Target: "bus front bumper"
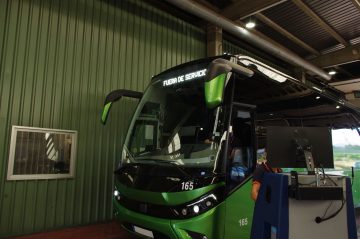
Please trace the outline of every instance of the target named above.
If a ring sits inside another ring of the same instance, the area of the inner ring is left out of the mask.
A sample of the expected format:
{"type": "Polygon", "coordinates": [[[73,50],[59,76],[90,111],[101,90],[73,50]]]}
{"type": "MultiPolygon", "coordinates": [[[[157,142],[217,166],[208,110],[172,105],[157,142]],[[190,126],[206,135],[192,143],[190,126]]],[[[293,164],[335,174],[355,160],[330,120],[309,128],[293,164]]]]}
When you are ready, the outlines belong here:
{"type": "Polygon", "coordinates": [[[114,202],[114,214],[117,220],[121,222],[122,226],[129,232],[141,238],[153,238],[155,239],[159,238],[164,239],[195,239],[199,238],[204,239],[208,239],[217,238],[215,230],[213,223],[215,208],[212,209],[200,215],[190,219],[184,220],[173,220],[154,217],[139,213],[129,210],[116,202],[114,202]]]}

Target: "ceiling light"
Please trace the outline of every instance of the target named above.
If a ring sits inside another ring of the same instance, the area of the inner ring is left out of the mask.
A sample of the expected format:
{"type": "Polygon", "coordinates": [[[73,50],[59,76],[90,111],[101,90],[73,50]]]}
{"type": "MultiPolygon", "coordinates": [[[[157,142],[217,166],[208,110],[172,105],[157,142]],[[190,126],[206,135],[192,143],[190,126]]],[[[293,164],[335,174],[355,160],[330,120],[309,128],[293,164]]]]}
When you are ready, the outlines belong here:
{"type": "Polygon", "coordinates": [[[341,107],[338,105],[337,104],[336,109],[339,109],[341,107]]]}
{"type": "Polygon", "coordinates": [[[322,89],[319,88],[315,86],[312,87],[312,88],[320,92],[322,92],[322,89]]]}
{"type": "Polygon", "coordinates": [[[330,75],[335,75],[337,72],[333,70],[332,70],[327,73],[330,75]]]}
{"type": "Polygon", "coordinates": [[[240,62],[246,66],[248,66],[255,65],[257,70],[259,71],[271,79],[281,83],[286,81],[288,79],[293,79],[292,77],[285,74],[269,66],[250,57],[244,56],[239,56],[240,62]]]}
{"type": "Polygon", "coordinates": [[[255,27],[256,26],[255,22],[251,21],[250,21],[246,23],[245,27],[249,29],[251,29],[255,27]]]}
{"type": "Polygon", "coordinates": [[[316,98],[317,100],[320,99],[320,96],[317,96],[316,98]]]}

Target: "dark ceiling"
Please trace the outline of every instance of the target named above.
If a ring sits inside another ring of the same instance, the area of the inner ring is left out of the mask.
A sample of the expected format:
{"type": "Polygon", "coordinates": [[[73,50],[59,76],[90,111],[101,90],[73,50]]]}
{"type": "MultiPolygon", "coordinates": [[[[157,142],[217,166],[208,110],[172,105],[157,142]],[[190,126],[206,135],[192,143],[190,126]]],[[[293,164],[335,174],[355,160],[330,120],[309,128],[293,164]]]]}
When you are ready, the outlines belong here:
{"type": "MultiPolygon", "coordinates": [[[[354,0],[250,0],[191,0],[223,16],[236,23],[245,23],[251,20],[256,23],[255,30],[263,34],[272,40],[284,46],[304,58],[327,71],[334,70],[336,73],[330,83],[342,81],[347,81],[351,82],[355,79],[360,79],[360,0],[354,0]]],[[[164,0],[163,4],[169,6],[164,0]]],[[[179,13],[178,8],[175,12],[179,13]]]]}
{"type": "MultiPolygon", "coordinates": [[[[317,57],[358,44],[360,40],[360,6],[358,1],[354,0],[290,0],[288,1],[258,1],[259,4],[265,4],[269,2],[268,8],[258,10],[245,16],[234,19],[242,22],[255,21],[257,25],[255,29],[276,41],[303,57],[310,60],[317,57]],[[309,50],[292,39],[285,31],[299,39],[304,44],[309,46],[313,50],[309,50]],[[284,32],[278,30],[280,28],[284,29],[284,32]]],[[[348,80],[356,78],[360,78],[360,62],[358,57],[357,61],[342,62],[342,64],[336,64],[322,67],[329,71],[335,69],[336,73],[333,77],[333,81],[348,80]]],[[[224,12],[232,7],[242,7],[235,4],[245,1],[237,0],[229,1],[212,1],[206,1],[216,6],[224,12]]]]}

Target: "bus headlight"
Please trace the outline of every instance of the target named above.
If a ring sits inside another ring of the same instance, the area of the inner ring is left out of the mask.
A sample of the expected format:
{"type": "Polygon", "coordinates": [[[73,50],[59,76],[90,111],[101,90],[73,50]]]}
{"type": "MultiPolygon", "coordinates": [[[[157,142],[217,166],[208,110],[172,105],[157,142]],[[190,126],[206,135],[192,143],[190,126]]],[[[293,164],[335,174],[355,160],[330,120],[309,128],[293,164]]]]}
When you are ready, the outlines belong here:
{"type": "Polygon", "coordinates": [[[218,200],[217,196],[213,193],[210,193],[206,195],[195,201],[185,205],[173,209],[174,213],[178,216],[182,218],[192,217],[203,213],[209,210],[218,204],[218,200]]]}
{"type": "Polygon", "coordinates": [[[120,192],[118,191],[116,187],[115,188],[113,194],[115,199],[120,200],[121,198],[120,192]]]}
{"type": "Polygon", "coordinates": [[[193,208],[193,210],[195,214],[199,213],[200,210],[198,205],[194,205],[193,208]]]}

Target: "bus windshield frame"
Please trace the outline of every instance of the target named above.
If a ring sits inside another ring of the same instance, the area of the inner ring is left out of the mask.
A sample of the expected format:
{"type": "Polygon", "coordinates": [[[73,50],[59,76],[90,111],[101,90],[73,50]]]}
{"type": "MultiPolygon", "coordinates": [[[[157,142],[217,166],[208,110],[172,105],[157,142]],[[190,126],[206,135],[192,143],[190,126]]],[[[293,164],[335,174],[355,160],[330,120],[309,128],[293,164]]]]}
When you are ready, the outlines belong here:
{"type": "Polygon", "coordinates": [[[132,164],[151,164],[162,165],[171,164],[179,168],[200,171],[200,176],[204,175],[208,172],[216,173],[217,163],[220,157],[221,143],[221,137],[224,141],[224,128],[225,124],[223,105],[213,109],[207,109],[204,98],[204,85],[202,80],[197,79],[180,84],[172,85],[166,85],[160,80],[152,82],[146,91],[139,104],[131,122],[125,142],[124,147],[124,152],[125,156],[122,160],[121,166],[132,164]]]}

